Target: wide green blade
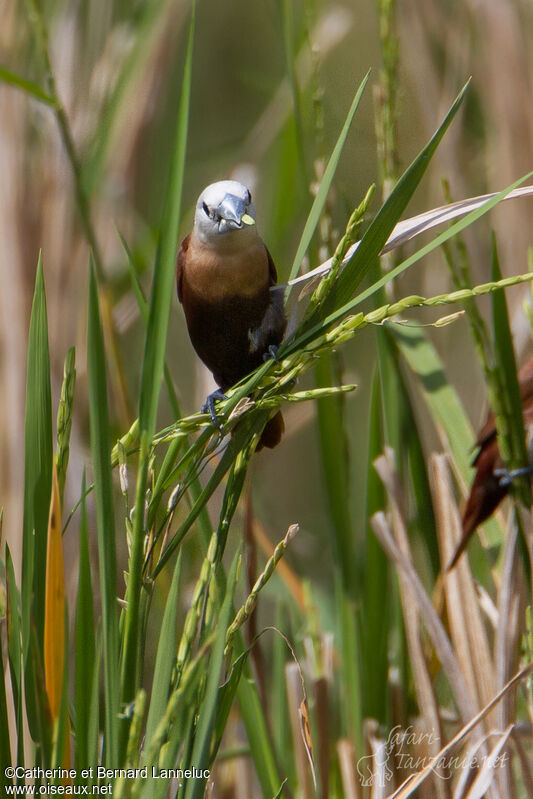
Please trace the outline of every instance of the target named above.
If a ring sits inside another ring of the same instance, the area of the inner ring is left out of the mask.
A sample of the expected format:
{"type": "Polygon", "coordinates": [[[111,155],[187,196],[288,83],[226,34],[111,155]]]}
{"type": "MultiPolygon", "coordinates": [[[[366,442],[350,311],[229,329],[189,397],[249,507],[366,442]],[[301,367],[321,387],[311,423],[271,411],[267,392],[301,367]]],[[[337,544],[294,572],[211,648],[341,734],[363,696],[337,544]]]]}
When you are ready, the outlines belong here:
{"type": "Polygon", "coordinates": [[[52,476],[52,421],[47,316],[42,261],[39,255],[31,315],[28,348],[26,394],[24,497],[22,589],[22,614],[24,647],[26,652],[30,634],[30,615],[33,615],[39,643],[42,648],[44,625],[44,603],[48,518],[49,514],[52,476]]]}

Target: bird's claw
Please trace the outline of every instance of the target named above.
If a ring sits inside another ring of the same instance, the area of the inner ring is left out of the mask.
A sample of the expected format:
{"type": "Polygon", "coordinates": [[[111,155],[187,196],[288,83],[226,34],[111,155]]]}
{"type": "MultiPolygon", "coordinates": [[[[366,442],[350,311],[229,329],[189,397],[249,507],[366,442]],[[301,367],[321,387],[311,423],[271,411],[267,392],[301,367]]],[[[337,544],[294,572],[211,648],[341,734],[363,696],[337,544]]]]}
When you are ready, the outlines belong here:
{"type": "Polygon", "coordinates": [[[215,411],[214,404],[217,401],[226,399],[227,397],[221,389],[218,389],[208,395],[204,404],[201,409],[201,413],[209,413],[209,414],[214,425],[219,429],[222,427],[221,423],[215,411]]]}
{"type": "Polygon", "coordinates": [[[279,345],[270,345],[267,350],[263,355],[263,361],[266,362],[272,359],[278,364],[281,363],[277,355],[279,349],[279,345]]]}
{"type": "Polygon", "coordinates": [[[503,468],[494,470],[494,476],[498,478],[499,484],[502,487],[507,487],[511,484],[513,480],[519,477],[533,474],[533,464],[518,469],[510,470],[503,468]]]}

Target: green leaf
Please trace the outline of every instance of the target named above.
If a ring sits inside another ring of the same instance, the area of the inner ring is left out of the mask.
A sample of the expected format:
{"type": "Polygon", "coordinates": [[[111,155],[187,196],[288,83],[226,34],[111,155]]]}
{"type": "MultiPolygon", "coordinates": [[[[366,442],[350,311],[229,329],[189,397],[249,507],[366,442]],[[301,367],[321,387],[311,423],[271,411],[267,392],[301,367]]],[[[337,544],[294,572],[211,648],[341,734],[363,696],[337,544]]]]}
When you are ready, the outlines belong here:
{"type": "MultiPolygon", "coordinates": [[[[309,329],[305,328],[300,334],[281,348],[279,355],[283,357],[301,347],[323,333],[325,329],[352,311],[356,307],[380,290],[388,283],[400,275],[413,265],[485,214],[499,203],[511,192],[531,176],[533,171],[522,177],[452,225],[445,231],[394,268],[387,272],[369,287],[351,299],[344,305],[336,309],[325,318],[315,324],[309,329]]],[[[334,286],[328,296],[335,297],[336,293],[334,286]]],[[[354,257],[360,251],[360,245],[355,252],[354,257]]],[[[369,269],[371,264],[367,264],[365,268],[369,269]]],[[[324,307],[325,303],[320,307],[320,311],[324,307]]]]}
{"type": "Polygon", "coordinates": [[[176,661],[177,619],[179,605],[178,597],[181,569],[181,551],[177,559],[167,600],[160,632],[152,684],[152,692],[146,727],[144,753],[148,752],[154,731],[166,711],[173,667],[176,661]]]}
{"type": "MultiPolygon", "coordinates": [[[[132,253],[127,243],[120,232],[118,233],[127,256],[128,271],[132,288],[136,298],[141,318],[146,328],[148,325],[149,312],[148,305],[139,282],[132,253]]],[[[173,416],[177,419],[181,417],[181,412],[178,399],[167,362],[165,360],[164,367],[164,378],[168,396],[173,416]]]]}
{"type": "Polygon", "coordinates": [[[169,167],[170,177],[162,223],[160,240],[156,258],[142,371],[139,410],[140,428],[152,436],[155,430],[156,418],[165,354],[168,325],[173,287],[179,225],[189,117],[195,17],[195,4],[193,3],[182,88],[178,111],[173,151],[169,167]]]}
{"type": "Polygon", "coordinates": [[[26,653],[29,643],[31,614],[34,619],[39,645],[42,649],[44,624],[46,557],[47,535],[52,477],[52,420],[47,317],[45,291],[41,256],[39,256],[31,315],[28,348],[26,395],[24,497],[22,589],[22,614],[24,649],[26,653]]]}
{"type": "MultiPolygon", "coordinates": [[[[505,295],[505,291],[496,291],[491,294],[495,359],[500,379],[498,380],[499,404],[504,414],[503,420],[496,417],[498,432],[503,424],[505,435],[500,436],[500,450],[507,466],[513,469],[527,467],[528,460],[520,391],[517,375],[517,367],[505,295]],[[506,450],[510,458],[505,459],[506,450]]],[[[528,508],[531,504],[531,494],[529,478],[524,475],[512,483],[513,494],[528,508]]],[[[493,233],[492,238],[492,257],[491,280],[497,281],[502,279],[497,250],[496,239],[493,233]]]]}
{"type": "Polygon", "coordinates": [[[11,765],[11,758],[10,741],[5,684],[4,656],[0,657],[0,728],[3,732],[0,735],[0,788],[5,790],[5,786],[11,784],[13,781],[6,776],[5,769],[11,765]]]}
{"type": "Polygon", "coordinates": [[[86,491],[86,478],[84,472],[82,482],[82,494],[79,549],[78,586],[75,627],[74,699],[76,736],[75,763],[78,779],[82,769],[90,767],[94,762],[90,759],[89,744],[89,720],[91,709],[91,693],[88,689],[92,682],[95,665],[95,637],[93,595],[87,526],[86,491]]]}
{"type": "MultiPolygon", "coordinates": [[[[273,796],[278,792],[281,781],[278,774],[275,755],[265,717],[256,685],[252,678],[248,664],[244,664],[244,676],[238,682],[237,695],[240,711],[245,728],[258,778],[264,796],[273,796]]],[[[244,647],[240,633],[235,638],[234,650],[237,655],[243,655],[244,647]]]]}
{"type": "Polygon", "coordinates": [[[309,246],[323,210],[351,125],[369,77],[369,71],[361,83],[356,93],[340,134],[326,168],[310,212],[306,222],[298,248],[294,258],[289,279],[293,279],[297,274],[305,254],[309,246]]]}
{"type": "Polygon", "coordinates": [[[111,455],[104,347],[99,310],[98,293],[94,268],[91,262],[89,287],[88,336],[88,366],[89,390],[90,433],[93,462],[97,525],[103,644],[105,708],[105,761],[111,768],[118,763],[118,741],[119,683],[118,672],[119,644],[118,631],[114,510],[111,465],[111,455]]]}
{"type": "MultiPolygon", "coordinates": [[[[343,410],[344,399],[340,394],[316,401],[321,466],[324,488],[328,505],[336,564],[343,578],[344,589],[354,597],[356,592],[355,561],[353,542],[353,526],[348,502],[350,477],[349,476],[348,443],[344,427],[343,410]]],[[[317,388],[339,384],[339,375],[335,373],[334,355],[328,355],[320,359],[315,369],[315,380],[317,388]]]]}
{"type": "MultiPolygon", "coordinates": [[[[361,564],[363,600],[361,604],[361,632],[362,644],[360,649],[365,686],[364,695],[364,713],[385,724],[387,711],[387,694],[382,690],[386,682],[389,665],[388,658],[388,639],[390,627],[390,572],[389,561],[375,536],[371,534],[369,522],[367,525],[365,561],[361,564]]],[[[380,380],[376,371],[372,384],[369,413],[369,433],[367,463],[367,478],[365,519],[369,521],[373,514],[386,507],[385,491],[374,467],[374,460],[383,453],[384,437],[382,418],[383,403],[380,380]]],[[[351,640],[356,632],[345,618],[343,626],[347,658],[357,645],[351,640]]],[[[352,693],[357,691],[358,683],[355,673],[351,675],[352,693]]],[[[344,602],[338,612],[339,618],[344,618],[344,602]]],[[[358,722],[356,717],[350,720],[350,729],[358,722]]],[[[351,666],[345,664],[346,673],[351,673],[351,666]]]]}
{"type": "Polygon", "coordinates": [[[6,577],[7,599],[7,638],[9,667],[13,697],[13,702],[15,714],[17,745],[17,765],[24,765],[24,726],[23,703],[22,666],[21,602],[20,595],[16,585],[15,575],[13,563],[9,548],[6,542],[6,577]]]}
{"type": "Polygon", "coordinates": [[[339,620],[341,635],[342,678],[347,700],[343,705],[342,710],[349,737],[354,741],[356,751],[364,751],[363,726],[363,701],[361,663],[360,654],[362,650],[362,645],[360,633],[360,612],[352,599],[345,594],[339,580],[336,580],[336,603],[340,616],[339,620]]]}
{"type": "Polygon", "coordinates": [[[283,38],[287,79],[291,90],[293,110],[293,115],[290,121],[294,123],[294,135],[298,158],[299,170],[304,187],[307,191],[310,183],[305,150],[305,141],[301,105],[301,94],[298,83],[295,66],[296,62],[296,55],[294,45],[294,34],[293,3],[289,0],[280,0],[281,9],[281,23],[283,38]]]}
{"type": "Polygon", "coordinates": [[[170,557],[200,514],[226,473],[232,466],[238,454],[242,448],[247,434],[245,426],[242,422],[240,427],[236,430],[205,487],[198,495],[184,522],[180,526],[179,530],[163,551],[152,573],[153,580],[158,575],[170,557]]]}
{"type": "Polygon", "coordinates": [[[331,290],[331,295],[326,299],[324,313],[328,314],[340,308],[354,296],[355,292],[384,246],[391,232],[403,213],[414,192],[425,173],[430,161],[447,129],[451,123],[461,104],[468,85],[467,83],[456,99],[445,118],[429,142],[401,177],[367,230],[353,256],[340,275],[335,288],[331,290]]]}
{"type": "MultiPolygon", "coordinates": [[[[464,492],[472,480],[473,472],[471,465],[472,449],[475,439],[472,428],[455,390],[447,381],[442,362],[431,343],[427,340],[420,328],[412,328],[402,325],[389,325],[391,330],[407,364],[418,379],[421,394],[437,429],[444,440],[451,455],[451,463],[464,492]]],[[[492,585],[493,582],[485,552],[476,540],[472,545],[477,548],[476,566],[481,573],[477,575],[484,585],[492,585]]],[[[484,530],[491,545],[501,544],[503,532],[495,517],[484,523],[484,530]]]]}
{"type": "Polygon", "coordinates": [[[19,89],[48,105],[56,107],[56,102],[54,98],[46,93],[35,83],[19,76],[2,66],[0,66],[0,80],[4,81],[7,84],[19,89]]]}

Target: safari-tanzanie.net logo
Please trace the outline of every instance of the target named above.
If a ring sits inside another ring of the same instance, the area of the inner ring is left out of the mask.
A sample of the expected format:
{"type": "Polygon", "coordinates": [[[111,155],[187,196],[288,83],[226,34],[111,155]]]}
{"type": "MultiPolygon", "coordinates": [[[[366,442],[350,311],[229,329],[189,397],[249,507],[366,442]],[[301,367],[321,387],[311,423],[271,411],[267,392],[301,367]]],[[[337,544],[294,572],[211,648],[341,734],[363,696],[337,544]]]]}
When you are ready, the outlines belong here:
{"type": "Polygon", "coordinates": [[[387,739],[373,738],[371,743],[372,753],[358,759],[356,764],[361,786],[368,787],[390,788],[394,779],[401,782],[410,775],[422,771],[431,765],[431,770],[442,779],[449,779],[459,771],[467,768],[476,770],[487,764],[491,769],[502,768],[509,760],[509,753],[503,748],[508,734],[495,730],[489,737],[500,736],[502,746],[486,747],[487,739],[480,740],[466,752],[459,753],[445,750],[438,754],[441,747],[439,736],[433,731],[428,732],[416,729],[411,725],[404,730],[398,724],[389,733],[387,739]]]}

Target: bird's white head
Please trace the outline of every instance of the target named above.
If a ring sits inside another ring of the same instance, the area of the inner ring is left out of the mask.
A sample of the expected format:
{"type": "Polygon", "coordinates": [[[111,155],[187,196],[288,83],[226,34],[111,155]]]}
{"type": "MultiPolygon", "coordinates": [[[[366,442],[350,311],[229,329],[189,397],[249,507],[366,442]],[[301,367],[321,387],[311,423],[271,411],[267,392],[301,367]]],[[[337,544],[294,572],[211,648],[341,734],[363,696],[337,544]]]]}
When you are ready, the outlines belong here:
{"type": "Polygon", "coordinates": [[[222,237],[232,238],[238,233],[239,239],[257,235],[255,224],[255,209],[249,189],[238,181],[225,180],[211,184],[204,189],[197,201],[194,222],[194,233],[203,243],[210,244],[221,241],[222,237]]]}

